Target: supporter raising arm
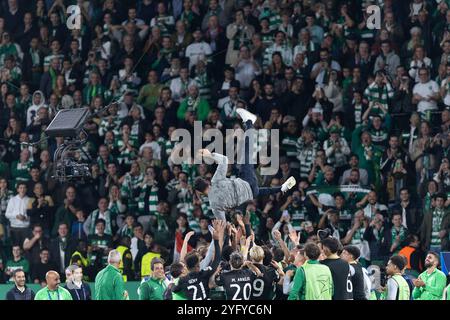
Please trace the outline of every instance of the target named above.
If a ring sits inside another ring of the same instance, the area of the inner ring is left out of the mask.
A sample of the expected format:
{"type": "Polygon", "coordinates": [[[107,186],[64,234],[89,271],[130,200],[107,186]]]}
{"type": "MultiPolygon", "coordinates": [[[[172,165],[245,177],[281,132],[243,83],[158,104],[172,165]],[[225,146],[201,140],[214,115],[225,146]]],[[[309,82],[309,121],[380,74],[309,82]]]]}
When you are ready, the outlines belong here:
{"type": "Polygon", "coordinates": [[[226,222],[222,220],[214,220],[213,225],[215,231],[213,235],[214,247],[214,259],[210,266],[205,270],[200,270],[200,259],[198,253],[193,252],[186,256],[186,264],[189,271],[188,275],[180,279],[177,285],[173,287],[172,292],[176,293],[180,292],[184,294],[188,300],[205,300],[210,298],[209,295],[210,290],[209,285],[209,278],[215,273],[221,259],[221,252],[224,242],[224,235],[226,226],[226,222]]]}

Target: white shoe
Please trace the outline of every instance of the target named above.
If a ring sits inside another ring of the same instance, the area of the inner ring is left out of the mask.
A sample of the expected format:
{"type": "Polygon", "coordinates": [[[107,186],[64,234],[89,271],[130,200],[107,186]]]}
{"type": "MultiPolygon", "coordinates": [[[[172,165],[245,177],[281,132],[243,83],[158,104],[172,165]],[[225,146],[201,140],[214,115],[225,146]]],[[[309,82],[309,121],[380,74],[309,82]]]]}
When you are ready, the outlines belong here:
{"type": "Polygon", "coordinates": [[[284,193],[291,189],[296,185],[296,181],[294,177],[292,176],[291,175],[281,187],[281,191],[284,193]]]}
{"type": "Polygon", "coordinates": [[[245,109],[241,108],[237,108],[236,111],[239,115],[244,123],[245,123],[249,120],[254,124],[257,118],[257,116],[250,112],[245,109]]]}

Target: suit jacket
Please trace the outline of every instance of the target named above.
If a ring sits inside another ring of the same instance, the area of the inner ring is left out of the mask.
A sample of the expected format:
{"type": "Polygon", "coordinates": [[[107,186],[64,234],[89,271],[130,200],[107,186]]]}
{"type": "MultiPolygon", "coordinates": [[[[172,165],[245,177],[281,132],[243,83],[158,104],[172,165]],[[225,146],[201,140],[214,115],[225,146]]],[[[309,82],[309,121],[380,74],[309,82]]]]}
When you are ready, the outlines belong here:
{"type": "Polygon", "coordinates": [[[65,249],[64,260],[64,265],[61,265],[61,258],[60,245],[61,241],[60,237],[53,239],[50,244],[50,259],[52,263],[56,266],[58,272],[63,275],[65,274],[64,270],[68,267],[72,255],[76,248],[76,244],[74,240],[67,236],[67,244],[65,249]]]}
{"type": "MultiPolygon", "coordinates": [[[[421,220],[421,218],[419,209],[416,204],[415,204],[410,201],[408,205],[405,209],[406,213],[406,223],[408,230],[412,233],[417,233],[421,224],[420,218],[421,220]]],[[[394,211],[399,211],[401,214],[403,211],[403,209],[400,203],[398,203],[391,209],[394,211]]]]}

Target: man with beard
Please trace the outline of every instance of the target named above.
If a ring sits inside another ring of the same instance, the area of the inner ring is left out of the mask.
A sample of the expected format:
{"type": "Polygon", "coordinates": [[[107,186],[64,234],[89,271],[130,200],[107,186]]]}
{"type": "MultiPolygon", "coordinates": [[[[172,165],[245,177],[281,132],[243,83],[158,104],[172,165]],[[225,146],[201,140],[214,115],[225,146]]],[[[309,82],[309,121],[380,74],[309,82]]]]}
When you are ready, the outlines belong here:
{"type": "Polygon", "coordinates": [[[425,266],[426,270],[422,273],[419,276],[416,280],[412,280],[415,287],[413,291],[413,296],[414,300],[441,300],[443,295],[444,290],[446,285],[446,276],[443,272],[438,269],[439,263],[439,256],[437,253],[430,251],[427,256],[425,260],[425,266]]]}
{"type": "Polygon", "coordinates": [[[405,164],[406,160],[406,154],[400,147],[400,141],[399,137],[395,135],[391,135],[389,139],[389,146],[383,153],[381,160],[381,164],[380,169],[385,177],[387,177],[392,174],[397,159],[401,159],[405,164]]]}
{"type": "Polygon", "coordinates": [[[25,273],[22,269],[18,269],[14,271],[13,276],[14,281],[15,285],[12,289],[7,292],[6,296],[6,300],[34,300],[35,294],[32,290],[25,285],[26,279],[25,273]]]}
{"type": "Polygon", "coordinates": [[[264,85],[264,97],[258,100],[254,108],[251,108],[250,111],[258,114],[262,121],[262,123],[266,123],[269,119],[271,115],[271,111],[274,107],[280,110],[280,103],[279,99],[275,96],[274,91],[274,85],[269,82],[264,85]]]}
{"type": "Polygon", "coordinates": [[[348,181],[350,180],[351,171],[355,169],[359,171],[359,182],[357,183],[351,182],[350,184],[359,184],[363,186],[367,186],[368,184],[368,175],[367,170],[364,169],[359,167],[359,156],[355,154],[351,154],[350,157],[349,162],[350,168],[345,171],[344,172],[340,180],[340,184],[342,185],[349,184],[348,181]]]}

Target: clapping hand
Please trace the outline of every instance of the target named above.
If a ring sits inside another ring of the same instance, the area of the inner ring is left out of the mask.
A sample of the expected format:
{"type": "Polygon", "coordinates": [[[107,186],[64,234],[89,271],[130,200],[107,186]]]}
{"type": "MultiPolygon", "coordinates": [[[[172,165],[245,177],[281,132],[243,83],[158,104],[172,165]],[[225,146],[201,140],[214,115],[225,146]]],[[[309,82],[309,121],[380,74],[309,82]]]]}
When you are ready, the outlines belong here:
{"type": "Polygon", "coordinates": [[[282,238],[281,234],[279,230],[274,230],[273,233],[274,239],[279,242],[280,240],[281,242],[282,238]]]}

